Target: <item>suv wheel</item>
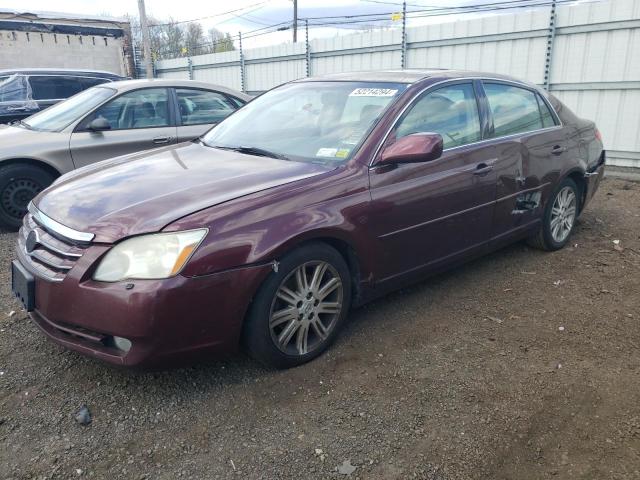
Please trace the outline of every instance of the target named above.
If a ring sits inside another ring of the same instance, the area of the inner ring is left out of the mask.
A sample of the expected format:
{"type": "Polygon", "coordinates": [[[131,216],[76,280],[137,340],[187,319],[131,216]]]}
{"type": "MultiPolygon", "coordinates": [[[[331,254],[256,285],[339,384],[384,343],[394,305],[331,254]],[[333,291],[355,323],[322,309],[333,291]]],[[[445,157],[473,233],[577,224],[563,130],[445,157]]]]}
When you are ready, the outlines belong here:
{"type": "Polygon", "coordinates": [[[273,272],[265,281],[254,300],[243,333],[243,343],[251,357],[270,367],[287,368],[302,364],[318,356],[333,342],[349,310],[351,294],[350,272],[342,256],[334,248],[322,243],[313,243],[294,250],[281,260],[277,273],[273,272]]]}
{"type": "Polygon", "coordinates": [[[54,177],[46,171],[38,167],[32,165],[16,164],[12,164],[0,167],[0,226],[13,230],[17,230],[21,226],[23,218],[27,211],[27,207],[30,201],[54,181],[54,177]]]}

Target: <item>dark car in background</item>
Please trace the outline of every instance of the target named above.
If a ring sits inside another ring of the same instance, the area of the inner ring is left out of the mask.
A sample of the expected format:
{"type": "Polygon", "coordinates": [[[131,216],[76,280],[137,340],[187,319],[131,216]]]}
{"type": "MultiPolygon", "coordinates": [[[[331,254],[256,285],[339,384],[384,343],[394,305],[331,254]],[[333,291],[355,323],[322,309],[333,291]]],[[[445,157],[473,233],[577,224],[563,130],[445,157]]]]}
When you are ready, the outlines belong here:
{"type": "Polygon", "coordinates": [[[225,353],[241,345],[256,359],[273,367],[291,367],[316,358],[336,337],[352,304],[361,304],[387,292],[524,238],[543,250],[557,250],[567,244],[578,216],[593,196],[603,175],[605,155],[600,135],[593,122],[576,117],[563,103],[536,86],[499,75],[437,70],[353,73],[294,81],[267,92],[224,120],[198,141],[106,161],[63,176],[31,203],[17,240],[17,259],[13,264],[13,289],[44,334],[68,348],[121,366],[165,365],[203,354],[225,353]]]}
{"type": "Polygon", "coordinates": [[[12,70],[0,70],[0,124],[22,119],[96,85],[125,79],[125,77],[108,72],[84,70],[44,69],[16,69],[12,70]]]}
{"type": "Polygon", "coordinates": [[[110,82],[88,89],[33,116],[10,125],[0,125],[0,226],[17,229],[20,225],[30,200],[60,175],[101,160],[190,140],[202,135],[214,125],[251,99],[248,95],[220,86],[187,80],[129,80],[118,82],[110,82]]]}

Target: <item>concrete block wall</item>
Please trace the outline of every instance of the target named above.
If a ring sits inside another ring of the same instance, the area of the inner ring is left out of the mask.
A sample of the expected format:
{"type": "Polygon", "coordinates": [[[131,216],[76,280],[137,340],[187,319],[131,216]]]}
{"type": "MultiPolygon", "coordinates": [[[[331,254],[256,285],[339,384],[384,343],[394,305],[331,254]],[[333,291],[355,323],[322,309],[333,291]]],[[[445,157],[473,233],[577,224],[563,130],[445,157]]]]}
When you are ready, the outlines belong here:
{"type": "Polygon", "coordinates": [[[123,38],[80,35],[73,35],[33,32],[14,31],[0,30],[0,69],[27,68],[64,68],[98,70],[106,71],[121,75],[126,75],[126,70],[123,47],[123,38]]]}

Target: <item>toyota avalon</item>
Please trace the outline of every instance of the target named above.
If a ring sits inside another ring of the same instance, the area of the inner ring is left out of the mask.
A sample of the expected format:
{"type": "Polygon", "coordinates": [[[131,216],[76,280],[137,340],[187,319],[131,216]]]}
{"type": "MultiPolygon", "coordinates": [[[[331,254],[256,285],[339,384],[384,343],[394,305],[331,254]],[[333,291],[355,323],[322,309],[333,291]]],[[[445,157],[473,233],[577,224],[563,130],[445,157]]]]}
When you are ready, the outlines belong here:
{"type": "Polygon", "coordinates": [[[536,86],[505,76],[444,70],[349,73],[289,82],[253,100],[195,141],[116,158],[65,174],[30,203],[17,241],[17,260],[12,263],[12,288],[36,324],[51,340],[76,351],[117,365],[154,367],[232,351],[240,346],[261,363],[278,368],[297,366],[321,354],[336,338],[352,306],[521,239],[549,252],[567,245],[576,220],[596,191],[604,169],[605,155],[600,134],[592,121],[580,119],[558,100],[536,86]]]}

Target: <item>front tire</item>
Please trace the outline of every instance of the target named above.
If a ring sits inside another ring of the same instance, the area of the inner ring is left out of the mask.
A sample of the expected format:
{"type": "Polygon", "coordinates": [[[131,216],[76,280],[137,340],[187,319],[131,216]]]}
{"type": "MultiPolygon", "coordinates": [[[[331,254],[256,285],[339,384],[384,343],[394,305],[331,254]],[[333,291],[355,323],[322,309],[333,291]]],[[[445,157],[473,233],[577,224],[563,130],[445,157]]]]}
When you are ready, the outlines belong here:
{"type": "Polygon", "coordinates": [[[529,239],[528,243],[533,247],[548,251],[554,251],[563,248],[568,242],[575,225],[580,206],[580,200],[579,190],[575,182],[570,178],[566,178],[560,184],[554,192],[547,204],[543,216],[541,228],[535,236],[529,239]]]}
{"type": "Polygon", "coordinates": [[[27,212],[27,207],[30,201],[54,181],[54,177],[48,172],[36,166],[25,164],[11,164],[0,167],[0,226],[12,230],[16,230],[21,226],[23,217],[27,212]]]}
{"type": "Polygon", "coordinates": [[[323,243],[313,243],[301,247],[288,254],[280,261],[277,272],[272,272],[262,285],[251,307],[243,331],[243,344],[249,355],[266,366],[274,368],[289,368],[308,362],[322,353],[335,339],[347,315],[350,306],[351,290],[350,272],[344,259],[335,249],[323,243]]]}

